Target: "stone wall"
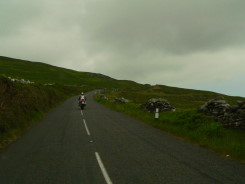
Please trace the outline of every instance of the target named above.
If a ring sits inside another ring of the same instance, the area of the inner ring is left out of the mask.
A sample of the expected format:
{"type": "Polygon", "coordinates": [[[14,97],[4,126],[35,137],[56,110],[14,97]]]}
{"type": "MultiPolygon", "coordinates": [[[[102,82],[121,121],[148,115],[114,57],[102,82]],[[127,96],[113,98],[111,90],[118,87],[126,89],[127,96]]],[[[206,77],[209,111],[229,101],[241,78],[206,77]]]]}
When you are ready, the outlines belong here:
{"type": "Polygon", "coordinates": [[[232,106],[225,101],[226,100],[218,99],[214,99],[207,102],[198,109],[198,111],[207,115],[214,116],[216,121],[222,122],[221,123],[225,126],[223,127],[239,129],[245,130],[245,102],[239,101],[238,100],[237,105],[232,105],[232,106]]]}

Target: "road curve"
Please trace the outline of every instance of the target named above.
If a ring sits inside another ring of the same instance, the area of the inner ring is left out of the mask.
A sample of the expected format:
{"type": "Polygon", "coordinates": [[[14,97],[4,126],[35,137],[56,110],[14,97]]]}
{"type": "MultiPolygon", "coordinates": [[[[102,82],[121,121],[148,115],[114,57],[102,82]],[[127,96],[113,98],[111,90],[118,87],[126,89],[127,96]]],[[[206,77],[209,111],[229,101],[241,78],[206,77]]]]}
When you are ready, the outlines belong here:
{"type": "Polygon", "coordinates": [[[0,183],[5,184],[116,184],[226,184],[245,184],[245,164],[222,157],[213,152],[192,144],[184,142],[157,129],[100,105],[92,99],[92,92],[87,95],[88,103],[86,109],[82,112],[77,105],[77,96],[66,101],[60,106],[52,111],[38,124],[32,128],[21,138],[0,153],[0,183]]]}

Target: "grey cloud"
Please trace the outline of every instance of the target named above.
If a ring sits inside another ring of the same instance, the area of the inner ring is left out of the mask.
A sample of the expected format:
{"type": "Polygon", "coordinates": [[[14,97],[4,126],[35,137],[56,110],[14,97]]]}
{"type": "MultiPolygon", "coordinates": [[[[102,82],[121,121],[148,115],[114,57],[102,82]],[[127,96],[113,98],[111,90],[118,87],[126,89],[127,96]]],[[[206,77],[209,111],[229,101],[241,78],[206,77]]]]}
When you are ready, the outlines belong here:
{"type": "Polygon", "coordinates": [[[37,2],[35,3],[31,3],[31,1],[27,0],[23,1],[13,0],[10,1],[6,0],[1,0],[0,3],[0,24],[1,26],[0,31],[0,35],[1,37],[13,34],[17,34],[20,28],[25,26],[30,23],[37,20],[41,16],[42,12],[42,4],[37,2]]]}
{"type": "Polygon", "coordinates": [[[185,1],[173,0],[171,1],[167,0],[163,1],[157,0],[153,1],[143,0],[126,1],[108,0],[103,1],[94,1],[94,3],[89,4],[85,23],[85,27],[91,38],[96,40],[111,48],[126,49],[134,49],[138,45],[142,46],[142,50],[153,49],[164,50],[173,53],[187,53],[206,50],[209,51],[220,49],[232,45],[237,45],[244,44],[245,39],[244,35],[245,31],[245,24],[242,23],[245,16],[245,1],[239,0],[232,1],[228,0],[218,1],[209,1],[191,0],[185,1]]]}
{"type": "Polygon", "coordinates": [[[111,54],[99,60],[101,63],[97,65],[96,70],[110,75],[110,76],[121,79],[133,79],[141,83],[162,84],[176,86],[193,88],[209,82],[216,83],[227,81],[232,77],[239,75],[244,75],[243,68],[245,68],[245,61],[244,48],[237,50],[224,50],[214,53],[198,53],[184,56],[180,55],[162,55],[162,53],[153,52],[142,53],[142,56],[137,58],[129,58],[126,56],[120,56],[117,54],[111,54]]]}
{"type": "MultiPolygon", "coordinates": [[[[0,22],[1,26],[0,31],[0,36],[1,40],[0,47],[0,55],[14,57],[36,61],[45,62],[59,66],[67,57],[71,57],[69,61],[73,60],[73,56],[82,49],[83,45],[82,37],[79,26],[77,22],[80,18],[83,12],[81,7],[83,7],[83,2],[77,0],[67,1],[54,0],[50,1],[46,0],[40,1],[32,0],[18,1],[20,0],[6,1],[4,0],[0,2],[0,22]]],[[[68,68],[72,68],[71,64],[68,68]]]]}

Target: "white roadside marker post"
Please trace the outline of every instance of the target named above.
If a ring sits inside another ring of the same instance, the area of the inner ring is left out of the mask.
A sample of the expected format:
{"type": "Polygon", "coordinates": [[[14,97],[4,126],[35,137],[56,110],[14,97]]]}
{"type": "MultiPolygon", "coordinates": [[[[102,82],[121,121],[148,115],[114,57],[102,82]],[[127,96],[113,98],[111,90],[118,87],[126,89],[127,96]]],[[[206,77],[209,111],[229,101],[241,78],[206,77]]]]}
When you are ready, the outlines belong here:
{"type": "Polygon", "coordinates": [[[156,108],[155,117],[156,121],[157,120],[159,119],[159,110],[160,109],[156,108]]]}

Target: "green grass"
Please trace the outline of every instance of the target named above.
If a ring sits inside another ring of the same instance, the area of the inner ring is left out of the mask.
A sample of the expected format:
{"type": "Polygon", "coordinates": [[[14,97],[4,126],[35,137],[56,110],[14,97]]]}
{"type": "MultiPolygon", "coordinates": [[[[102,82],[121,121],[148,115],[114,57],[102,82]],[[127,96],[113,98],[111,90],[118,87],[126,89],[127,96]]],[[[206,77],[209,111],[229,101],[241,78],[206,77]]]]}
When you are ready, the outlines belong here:
{"type": "Polygon", "coordinates": [[[244,148],[245,142],[245,132],[234,130],[230,130],[223,128],[222,124],[218,122],[214,121],[213,117],[206,116],[197,112],[196,108],[190,108],[182,109],[178,109],[174,112],[166,112],[160,113],[160,117],[158,121],[154,119],[154,114],[145,111],[140,109],[138,104],[134,103],[122,104],[115,104],[110,101],[117,95],[113,94],[108,95],[110,100],[105,100],[98,97],[99,96],[95,97],[97,101],[117,111],[125,113],[131,116],[149,124],[150,125],[168,132],[174,135],[176,135],[186,140],[199,145],[215,151],[223,155],[229,155],[234,158],[238,159],[245,162],[245,152],[244,148]]]}

